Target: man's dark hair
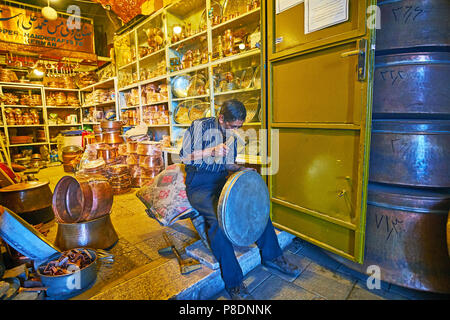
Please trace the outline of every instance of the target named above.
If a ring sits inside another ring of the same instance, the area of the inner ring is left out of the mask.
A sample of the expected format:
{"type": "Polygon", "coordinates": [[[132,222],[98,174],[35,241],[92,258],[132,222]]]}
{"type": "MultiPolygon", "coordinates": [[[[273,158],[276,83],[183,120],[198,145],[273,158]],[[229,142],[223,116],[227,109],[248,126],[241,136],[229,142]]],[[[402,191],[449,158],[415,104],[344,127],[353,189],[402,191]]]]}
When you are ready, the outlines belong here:
{"type": "Polygon", "coordinates": [[[238,120],[245,121],[246,117],[246,109],[243,103],[238,100],[234,99],[230,99],[232,100],[228,100],[223,103],[219,114],[223,115],[225,123],[226,122],[232,122],[238,120]]]}

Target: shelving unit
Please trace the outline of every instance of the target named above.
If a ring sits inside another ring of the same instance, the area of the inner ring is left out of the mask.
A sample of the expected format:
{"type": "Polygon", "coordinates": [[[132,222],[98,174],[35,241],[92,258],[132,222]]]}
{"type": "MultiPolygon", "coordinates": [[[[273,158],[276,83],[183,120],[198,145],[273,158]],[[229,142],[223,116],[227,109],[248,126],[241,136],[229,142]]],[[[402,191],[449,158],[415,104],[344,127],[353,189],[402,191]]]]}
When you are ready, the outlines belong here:
{"type": "Polygon", "coordinates": [[[63,131],[74,129],[81,129],[81,110],[80,105],[81,101],[80,96],[79,89],[60,88],[50,87],[44,87],[44,100],[46,124],[46,132],[48,139],[48,145],[49,151],[50,151],[59,144],[55,140],[58,135],[63,131]],[[65,94],[74,93],[78,101],[78,105],[69,105],[67,102],[61,105],[57,105],[49,104],[50,95],[59,93],[63,93],[65,94]],[[72,115],[76,116],[76,123],[65,123],[67,117],[72,115]],[[52,114],[56,114],[58,118],[63,120],[64,122],[57,121],[57,123],[50,119],[52,114]]]}
{"type": "Polygon", "coordinates": [[[116,118],[118,113],[117,106],[117,77],[113,77],[94,84],[90,85],[79,90],[81,98],[81,124],[84,130],[85,129],[89,128],[93,125],[99,124],[104,115],[106,111],[112,111],[116,114],[116,118]],[[101,92],[100,94],[106,95],[108,98],[104,101],[99,102],[91,103],[86,99],[88,94],[94,94],[97,92],[101,92]],[[101,117],[97,117],[99,110],[103,116],[101,117]],[[89,117],[86,117],[87,114],[91,114],[91,110],[93,114],[89,117]]]}
{"type": "Polygon", "coordinates": [[[90,126],[100,122],[83,121],[82,114],[82,110],[86,108],[111,109],[117,113],[117,101],[116,97],[117,91],[117,78],[115,77],[94,84],[81,89],[54,88],[46,87],[39,85],[34,85],[15,83],[0,83],[0,90],[4,93],[10,92],[20,94],[24,94],[28,92],[39,93],[42,105],[37,106],[1,104],[1,113],[2,119],[0,127],[4,130],[6,141],[6,146],[11,156],[11,148],[41,146],[47,144],[49,151],[59,144],[55,141],[51,141],[50,137],[55,136],[62,131],[72,129],[86,129],[90,126]],[[40,113],[40,124],[8,124],[5,110],[8,108],[14,109],[19,108],[22,110],[31,109],[37,109],[40,113]],[[72,92],[76,93],[80,106],[47,105],[47,94],[50,92],[72,92]],[[97,89],[112,89],[114,96],[110,101],[89,105],[82,105],[84,102],[85,94],[97,89]],[[18,134],[11,134],[12,129],[17,132],[22,131],[23,135],[34,134],[34,141],[30,143],[11,143],[10,137],[18,134]],[[73,114],[77,115],[77,123],[53,123],[49,121],[49,113],[54,113],[64,120],[68,114],[73,114]],[[31,130],[44,129],[45,135],[45,141],[37,141],[36,132],[31,130]]]}
{"type": "MultiPolygon", "coordinates": [[[[254,86],[252,77],[246,87],[218,86],[224,73],[228,72],[240,77],[244,70],[256,72],[261,63],[261,50],[255,44],[262,38],[259,30],[261,18],[260,7],[247,9],[241,7],[240,14],[235,12],[225,21],[212,25],[217,20],[213,17],[217,12],[217,1],[207,0],[197,0],[185,1],[179,0],[157,11],[132,29],[117,37],[115,42],[119,93],[118,112],[120,119],[126,119],[129,114],[134,114],[133,124],[144,123],[144,107],[159,105],[166,105],[169,111],[169,124],[147,125],[147,128],[156,129],[155,140],[160,140],[163,135],[169,135],[173,146],[179,146],[181,137],[190,123],[177,123],[174,119],[176,109],[179,104],[193,99],[210,104],[206,114],[214,117],[224,101],[232,98],[240,100],[245,103],[250,100],[253,104],[246,104],[253,109],[249,113],[256,115],[244,125],[243,130],[262,127],[262,118],[258,117],[259,109],[254,111],[255,99],[261,101],[261,86],[254,86]],[[197,75],[202,72],[206,79],[205,92],[186,97],[178,97],[173,94],[172,85],[176,77],[188,75],[197,75]],[[229,29],[238,34],[241,29],[248,36],[239,51],[229,55],[218,53],[218,40],[229,29]],[[167,86],[168,98],[157,102],[143,101],[148,84],[167,86]],[[182,65],[182,57],[189,50],[196,52],[196,63],[187,63],[185,69],[175,70],[174,65],[178,57],[182,65]],[[162,30],[163,38],[160,46],[155,46],[155,38],[147,35],[158,34],[158,30],[162,30]],[[184,27],[181,34],[177,35],[173,33],[175,27],[184,27]],[[185,30],[187,34],[190,28],[190,33],[179,39],[185,30]],[[209,17],[208,12],[213,12],[213,16],[209,17]]],[[[238,2],[247,5],[247,1],[233,0],[221,1],[222,12],[232,12],[238,2]],[[222,7],[225,1],[228,7],[222,7]]],[[[255,108],[260,108],[257,102],[255,108]]]]}

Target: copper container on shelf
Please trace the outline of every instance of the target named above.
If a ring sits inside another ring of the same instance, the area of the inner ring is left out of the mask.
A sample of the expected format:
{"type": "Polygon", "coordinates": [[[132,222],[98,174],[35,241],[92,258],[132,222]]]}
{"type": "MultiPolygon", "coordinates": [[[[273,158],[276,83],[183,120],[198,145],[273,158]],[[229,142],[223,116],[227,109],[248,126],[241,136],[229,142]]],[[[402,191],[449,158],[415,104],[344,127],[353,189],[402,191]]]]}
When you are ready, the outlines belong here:
{"type": "Polygon", "coordinates": [[[96,219],[109,214],[111,210],[113,202],[113,191],[107,179],[100,175],[94,175],[80,174],[75,177],[70,176],[66,176],[60,179],[54,190],[52,202],[53,210],[59,223],[71,223],[88,221],[96,219]]]}
{"type": "Polygon", "coordinates": [[[108,249],[114,246],[118,239],[118,236],[111,221],[110,215],[106,215],[86,222],[74,223],[58,223],[57,234],[56,233],[55,245],[62,250],[66,250],[74,248],[85,247],[96,249],[108,249]]]}
{"type": "Polygon", "coordinates": [[[139,142],[136,149],[136,153],[139,155],[156,156],[161,156],[162,154],[161,148],[159,142],[151,141],[142,141],[144,142],[139,142]]]}

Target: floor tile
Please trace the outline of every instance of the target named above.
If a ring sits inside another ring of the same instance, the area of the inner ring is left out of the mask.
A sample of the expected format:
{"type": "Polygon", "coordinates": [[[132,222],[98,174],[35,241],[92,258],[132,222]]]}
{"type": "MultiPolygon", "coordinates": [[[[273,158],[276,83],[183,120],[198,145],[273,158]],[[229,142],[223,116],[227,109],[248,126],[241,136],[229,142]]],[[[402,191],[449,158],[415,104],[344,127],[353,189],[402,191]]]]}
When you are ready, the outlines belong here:
{"type": "Polygon", "coordinates": [[[286,249],[283,253],[285,258],[290,262],[295,265],[299,268],[299,270],[298,274],[292,276],[288,275],[285,274],[275,269],[273,269],[263,266],[264,269],[269,272],[287,281],[291,282],[295,280],[311,262],[311,260],[301,255],[295,254],[287,250],[286,249]]]}
{"type": "Polygon", "coordinates": [[[257,287],[251,293],[255,299],[262,300],[311,300],[317,297],[317,295],[306,290],[290,282],[280,278],[274,275],[272,275],[257,287]]]}
{"type": "Polygon", "coordinates": [[[313,262],[306,268],[306,269],[293,283],[297,285],[321,296],[328,300],[345,300],[349,295],[356,281],[352,281],[344,278],[329,270],[313,262]]]}

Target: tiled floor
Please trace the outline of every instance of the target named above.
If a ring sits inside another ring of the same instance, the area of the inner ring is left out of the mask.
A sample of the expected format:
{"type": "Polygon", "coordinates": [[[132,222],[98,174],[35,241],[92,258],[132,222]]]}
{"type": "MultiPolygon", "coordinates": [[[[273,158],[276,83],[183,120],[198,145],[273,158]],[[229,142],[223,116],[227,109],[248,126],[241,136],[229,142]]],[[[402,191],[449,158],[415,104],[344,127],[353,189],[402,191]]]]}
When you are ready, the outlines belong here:
{"type": "MultiPolygon", "coordinates": [[[[157,222],[146,215],[144,206],[135,195],[136,189],[134,191],[123,195],[115,196],[111,215],[111,219],[119,237],[119,242],[110,250],[115,256],[113,265],[100,264],[97,280],[93,286],[74,299],[171,299],[188,288],[204,283],[210,281],[206,286],[210,286],[220,280],[218,273],[204,266],[188,275],[180,275],[178,261],[173,257],[166,257],[159,255],[158,250],[167,246],[162,236],[164,229],[157,222]]],[[[270,271],[260,264],[246,275],[245,282],[256,299],[308,300],[317,299],[350,300],[383,299],[438,299],[447,298],[440,295],[415,291],[384,283],[379,290],[369,290],[366,286],[366,276],[347,268],[327,255],[320,248],[296,238],[284,251],[287,256],[300,267],[301,273],[296,277],[287,277],[282,274],[270,271]]],[[[190,221],[184,220],[178,222],[169,229],[172,239],[179,248],[183,248],[199,239],[190,221]]],[[[36,177],[49,179],[52,191],[62,175],[66,175],[61,166],[42,170],[36,177]]],[[[212,296],[204,294],[211,299],[229,299],[228,294],[223,290],[212,296]]],[[[52,242],[56,235],[56,224],[47,235],[52,242]]]]}
{"type": "MultiPolygon", "coordinates": [[[[277,272],[272,271],[260,265],[246,275],[244,282],[255,299],[283,300],[404,300],[450,299],[449,296],[413,290],[382,282],[380,289],[367,289],[366,282],[368,276],[352,270],[331,258],[320,248],[296,237],[293,242],[284,250],[285,256],[292,262],[299,266],[301,272],[297,277],[291,278],[277,272]]],[[[212,300],[230,299],[228,295],[224,289],[219,294],[212,296],[212,300]]]]}

